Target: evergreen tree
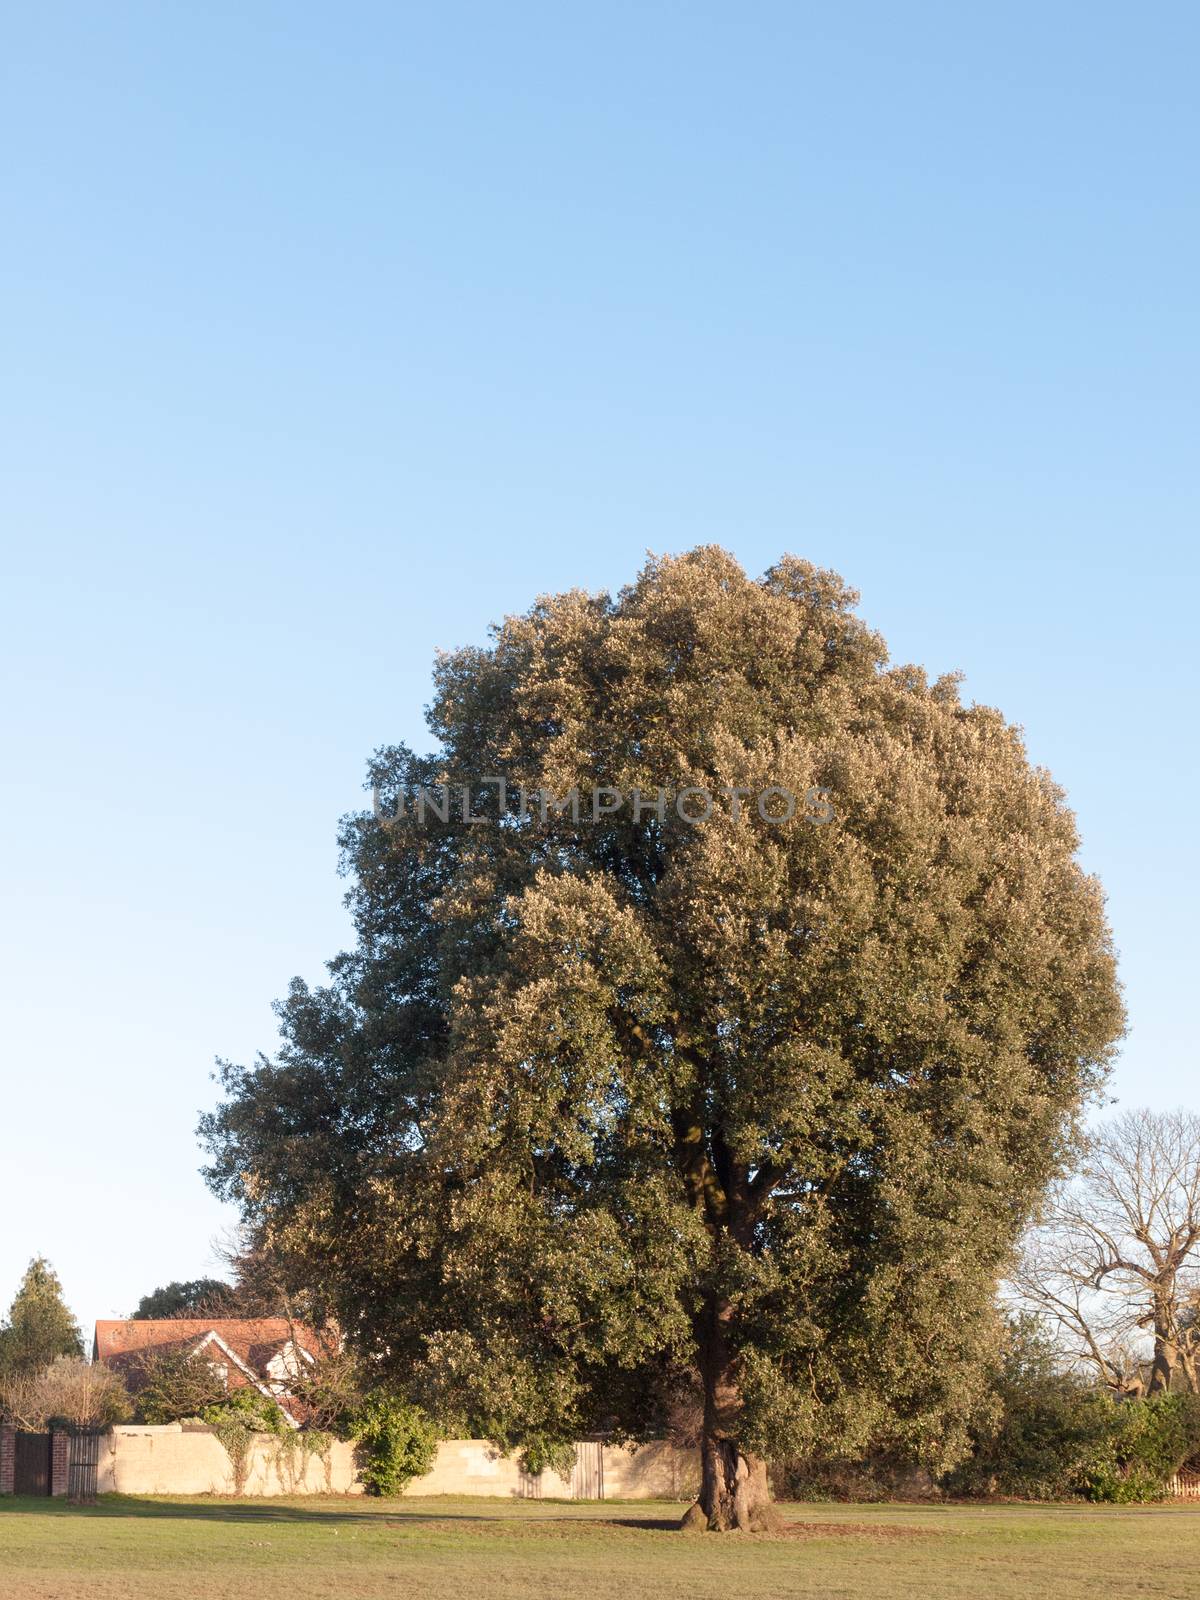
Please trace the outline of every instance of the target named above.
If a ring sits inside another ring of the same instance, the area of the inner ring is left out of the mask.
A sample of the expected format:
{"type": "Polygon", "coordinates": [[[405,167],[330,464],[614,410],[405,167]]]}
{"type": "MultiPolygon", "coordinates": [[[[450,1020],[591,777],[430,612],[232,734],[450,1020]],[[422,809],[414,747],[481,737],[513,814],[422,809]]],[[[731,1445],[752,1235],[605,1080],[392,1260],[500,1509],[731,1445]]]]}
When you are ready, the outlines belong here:
{"type": "Polygon", "coordinates": [[[45,1258],[37,1257],[31,1261],[14,1298],[4,1325],[0,1329],[0,1371],[19,1375],[42,1370],[60,1356],[80,1357],[84,1353],[80,1328],[65,1303],[59,1278],[45,1258]]]}
{"type": "Polygon", "coordinates": [[[224,1281],[206,1277],[195,1280],[173,1281],[142,1297],[133,1313],[135,1319],[155,1319],[236,1316],[240,1314],[235,1305],[234,1290],[224,1281]]]}
{"type": "Polygon", "coordinates": [[[956,680],[893,667],[838,576],[789,557],[755,582],[724,551],[653,560],[620,595],[560,594],[503,623],[491,646],[442,656],[429,721],[440,752],[380,751],[369,770],[387,817],[354,816],[342,833],[359,941],[320,990],[296,981],[280,1010],[284,1045],[277,1060],[224,1071],[228,1102],[205,1121],[213,1185],[333,1300],[341,1324],[377,1364],[535,1461],[553,1461],[585,1429],[652,1435],[689,1388],[702,1411],[703,1495],[688,1519],[718,1528],[763,1526],[770,1516],[766,1459],[870,1442],[941,1471],[965,1454],[997,1341],[994,1283],[1057,1164],[1079,1108],[1102,1081],[1122,1016],[1101,891],[1076,863],[1077,834],[1061,793],[996,711],[961,703],[956,680]],[[501,814],[494,776],[558,798],[580,790],[581,808],[537,803],[501,814]],[[402,801],[417,785],[454,785],[446,815],[402,801]],[[773,821],[785,790],[799,807],[790,821],[773,821]]]}

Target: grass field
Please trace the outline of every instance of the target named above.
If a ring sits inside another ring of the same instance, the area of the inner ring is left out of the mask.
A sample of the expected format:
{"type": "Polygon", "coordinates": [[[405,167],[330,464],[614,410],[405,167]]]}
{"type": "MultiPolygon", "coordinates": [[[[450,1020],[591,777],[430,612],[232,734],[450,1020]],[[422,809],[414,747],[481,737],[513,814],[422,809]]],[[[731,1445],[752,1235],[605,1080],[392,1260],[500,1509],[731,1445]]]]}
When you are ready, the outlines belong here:
{"type": "Polygon", "coordinates": [[[1004,1600],[1008,1597],[1194,1597],[1200,1590],[1200,1507],[896,1506],[786,1505],[787,1532],[779,1536],[681,1535],[673,1529],[680,1507],[649,1502],[589,1504],[443,1499],[386,1501],[318,1499],[243,1502],[211,1499],[138,1500],[113,1496],[86,1510],[47,1500],[0,1499],[0,1597],[10,1600],[279,1600],[372,1600],[383,1596],[457,1600],[524,1596],[560,1600],[711,1600],[769,1600],[794,1596],[1004,1600]]]}

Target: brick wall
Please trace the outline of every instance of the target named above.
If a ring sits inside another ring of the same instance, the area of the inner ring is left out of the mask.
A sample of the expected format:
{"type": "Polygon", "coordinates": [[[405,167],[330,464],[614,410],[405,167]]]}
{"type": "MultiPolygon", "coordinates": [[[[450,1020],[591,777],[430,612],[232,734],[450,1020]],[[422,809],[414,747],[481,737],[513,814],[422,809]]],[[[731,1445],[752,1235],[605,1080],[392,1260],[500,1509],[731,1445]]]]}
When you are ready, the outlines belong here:
{"type": "Polygon", "coordinates": [[[68,1492],[71,1442],[71,1435],[65,1429],[53,1429],[51,1439],[50,1484],[50,1496],[66,1496],[68,1492]]]}
{"type": "Polygon", "coordinates": [[[0,1495],[14,1493],[15,1458],[15,1429],[10,1426],[0,1426],[0,1495]]]}

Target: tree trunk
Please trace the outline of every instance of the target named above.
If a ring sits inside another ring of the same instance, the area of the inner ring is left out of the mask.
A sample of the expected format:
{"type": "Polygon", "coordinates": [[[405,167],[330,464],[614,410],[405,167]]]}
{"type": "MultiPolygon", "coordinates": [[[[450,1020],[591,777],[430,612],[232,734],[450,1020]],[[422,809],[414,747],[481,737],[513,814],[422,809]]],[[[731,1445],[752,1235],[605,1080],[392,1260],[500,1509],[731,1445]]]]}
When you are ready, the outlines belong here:
{"type": "Polygon", "coordinates": [[[1154,1320],[1154,1351],[1147,1393],[1151,1395],[1166,1393],[1171,1389],[1178,1354],[1173,1333],[1172,1305],[1168,1302],[1164,1304],[1162,1299],[1156,1299],[1154,1320]]]}
{"type": "Polygon", "coordinates": [[[707,1521],[708,1528],[715,1531],[736,1530],[746,1532],[771,1531],[778,1526],[778,1514],[771,1502],[766,1463],[762,1458],[743,1452],[734,1441],[706,1433],[702,1442],[702,1485],[698,1504],[707,1521]]]}
{"type": "Polygon", "coordinates": [[[1178,1363],[1177,1370],[1181,1380],[1175,1387],[1189,1393],[1200,1393],[1200,1384],[1196,1358],[1200,1352],[1200,1344],[1195,1326],[1189,1326],[1184,1331],[1178,1350],[1177,1359],[1178,1363]]]}
{"type": "Polygon", "coordinates": [[[721,1300],[706,1307],[699,1325],[699,1363],[704,1392],[704,1417],[701,1450],[702,1479],[699,1500],[684,1518],[685,1527],[705,1527],[713,1531],[769,1531],[779,1526],[778,1515],[771,1501],[766,1461],[744,1450],[736,1438],[742,1399],[728,1346],[727,1331],[733,1308],[721,1300]]]}

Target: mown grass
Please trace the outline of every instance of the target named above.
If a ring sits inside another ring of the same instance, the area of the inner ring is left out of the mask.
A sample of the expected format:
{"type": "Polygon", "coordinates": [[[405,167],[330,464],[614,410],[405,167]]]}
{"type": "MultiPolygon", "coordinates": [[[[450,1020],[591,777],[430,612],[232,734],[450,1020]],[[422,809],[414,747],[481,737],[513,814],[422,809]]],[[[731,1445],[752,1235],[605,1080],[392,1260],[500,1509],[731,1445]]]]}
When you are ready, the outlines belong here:
{"type": "Polygon", "coordinates": [[[683,1535],[673,1530],[681,1508],[661,1502],[574,1504],[447,1498],[387,1501],[333,1498],[259,1501],[109,1497],[92,1508],[72,1508],[59,1501],[0,1499],[0,1595],[9,1600],[290,1600],[475,1599],[530,1596],[535,1600],[710,1600],[773,1600],[796,1596],[938,1600],[1097,1596],[1191,1599],[1200,1591],[1200,1507],[880,1506],[785,1505],[788,1532],[780,1536],[683,1535]]]}

